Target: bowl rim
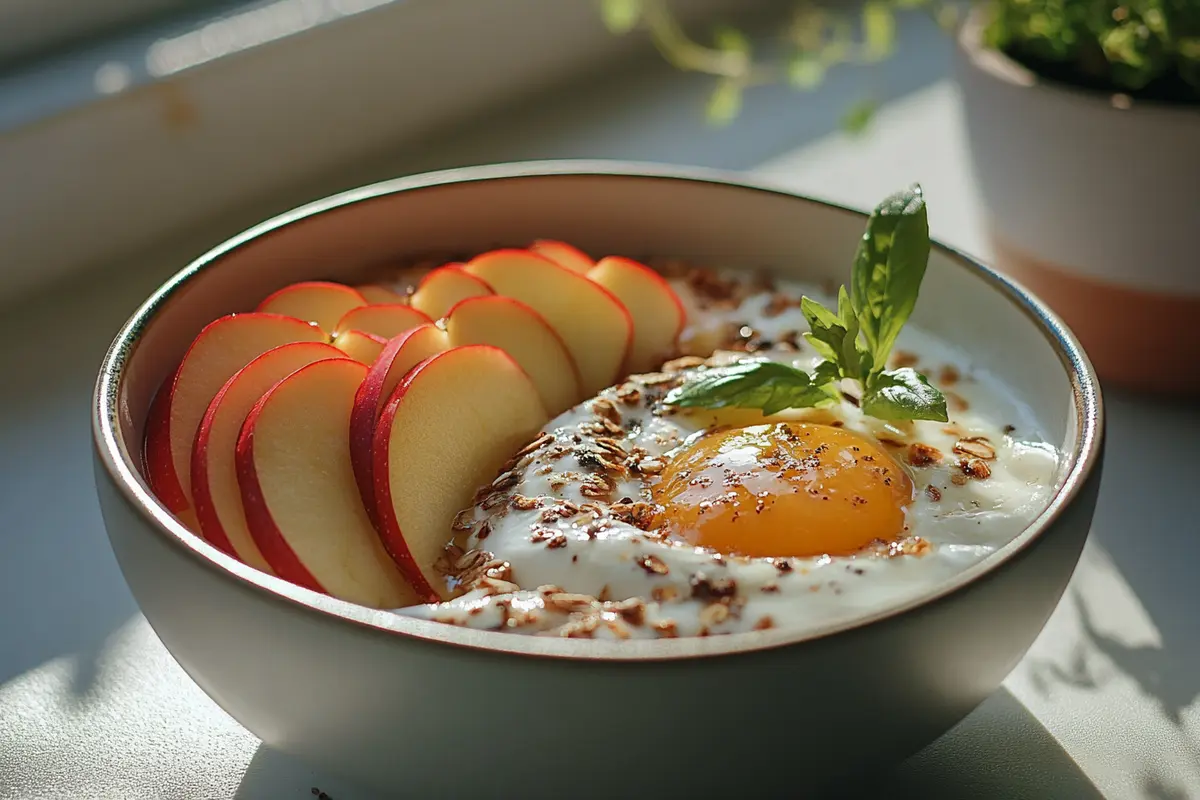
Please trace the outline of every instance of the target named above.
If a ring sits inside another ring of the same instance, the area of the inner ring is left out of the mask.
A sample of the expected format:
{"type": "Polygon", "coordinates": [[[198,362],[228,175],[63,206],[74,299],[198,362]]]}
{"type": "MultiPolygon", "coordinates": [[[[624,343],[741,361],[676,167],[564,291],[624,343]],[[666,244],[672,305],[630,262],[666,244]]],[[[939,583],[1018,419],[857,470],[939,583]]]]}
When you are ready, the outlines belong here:
{"type": "Polygon", "coordinates": [[[791,634],[784,628],[707,637],[622,641],[536,637],[477,630],[371,609],[314,592],[260,572],[223,553],[186,528],[143,486],[136,464],[119,433],[120,390],[125,370],[144,332],[164,305],[196,276],[219,263],[223,256],[265,235],[317,215],[389,195],[439,186],[555,176],[628,178],[712,185],[774,195],[866,219],[868,213],[799,193],[768,181],[731,171],[627,161],[553,160],[502,163],[449,169],[386,180],[316,200],[262,222],[212,248],[171,277],[142,304],[119,330],[102,362],[95,385],[92,409],[93,443],[97,457],[123,499],[166,542],[237,588],[252,592],[288,611],[333,624],[347,623],[384,637],[514,656],[584,662],[652,662],[749,653],[818,640],[900,616],[948,597],[989,575],[1036,542],[1081,494],[1101,458],[1105,414],[1098,379],[1077,339],[1057,316],[1019,285],[968,255],[935,240],[932,245],[960,268],[976,274],[1013,304],[1037,327],[1057,353],[1071,383],[1075,419],[1073,464],[1047,507],[1013,539],[983,559],[906,602],[845,621],[791,634]]]}

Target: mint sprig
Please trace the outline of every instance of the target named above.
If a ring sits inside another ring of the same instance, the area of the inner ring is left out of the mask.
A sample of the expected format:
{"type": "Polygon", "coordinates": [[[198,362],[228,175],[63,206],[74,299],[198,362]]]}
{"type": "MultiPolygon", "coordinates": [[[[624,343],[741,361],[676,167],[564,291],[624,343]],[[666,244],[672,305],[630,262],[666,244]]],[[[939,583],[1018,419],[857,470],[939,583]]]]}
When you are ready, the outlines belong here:
{"type": "Polygon", "coordinates": [[[665,402],[682,407],[724,408],[731,407],[761,409],[766,416],[790,408],[814,407],[840,398],[842,380],[857,382],[862,389],[861,404],[864,413],[885,420],[948,420],[945,397],[922,375],[911,368],[885,369],[892,347],[915,306],[926,269],[930,248],[926,207],[919,184],[887,197],[872,213],[854,259],[849,290],[840,287],[836,312],[805,296],[800,309],[811,329],[804,337],[825,358],[811,373],[775,362],[757,362],[715,371],[670,392],[665,402]]]}
{"type": "Polygon", "coordinates": [[[761,409],[765,415],[774,414],[789,408],[812,407],[838,399],[831,382],[822,379],[817,381],[805,371],[777,362],[755,362],[713,372],[674,390],[665,401],[681,407],[699,407],[713,409],[732,407],[761,409]]]}

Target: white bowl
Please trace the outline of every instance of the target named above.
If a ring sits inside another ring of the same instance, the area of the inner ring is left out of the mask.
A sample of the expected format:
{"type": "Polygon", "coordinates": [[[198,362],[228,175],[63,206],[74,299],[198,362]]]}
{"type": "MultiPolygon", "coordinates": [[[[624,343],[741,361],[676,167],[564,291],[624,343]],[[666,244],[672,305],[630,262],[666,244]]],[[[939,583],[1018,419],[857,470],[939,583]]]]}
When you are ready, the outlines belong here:
{"type": "Polygon", "coordinates": [[[899,760],[939,736],[994,691],[1035,638],[1062,594],[1088,532],[1100,477],[1102,412],[1097,380],[1074,338],[1052,314],[1015,285],[961,254],[935,245],[914,322],[962,346],[1028,402],[1065,456],[1051,505],[1010,545],[904,607],[802,636],[782,629],[718,637],[636,642],[561,640],[467,630],[366,609],[298,588],[237,563],[189,532],[154,499],[141,473],[140,442],[151,396],[203,324],[225,313],[248,309],[289,281],[320,278],[354,281],[385,263],[427,253],[452,255],[553,236],[599,252],[682,257],[705,263],[774,269],[780,275],[817,280],[843,280],[865,222],[864,215],[725,174],[641,165],[553,162],[473,168],[395,180],[323,200],[262,224],[212,251],[176,275],[138,310],[118,335],[99,372],[94,409],[97,486],[107,530],[124,575],[149,622],[179,663],[218,704],[268,744],[339,773],[414,796],[521,796],[740,791],[759,793],[808,789],[899,760]]]}

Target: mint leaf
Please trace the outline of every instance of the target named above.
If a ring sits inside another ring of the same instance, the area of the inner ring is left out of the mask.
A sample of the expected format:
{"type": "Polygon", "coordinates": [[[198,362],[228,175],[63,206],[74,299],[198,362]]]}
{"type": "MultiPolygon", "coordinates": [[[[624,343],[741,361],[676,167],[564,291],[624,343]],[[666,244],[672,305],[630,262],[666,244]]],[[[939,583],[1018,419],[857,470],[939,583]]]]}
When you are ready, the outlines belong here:
{"type": "Polygon", "coordinates": [[[915,185],[888,197],[872,213],[857,252],[852,270],[850,300],[857,313],[869,353],[876,368],[883,367],[899,333],[915,306],[930,252],[927,213],[920,185],[915,185]]]}
{"type": "Polygon", "coordinates": [[[945,398],[940,391],[931,385],[925,377],[911,368],[905,367],[876,374],[869,382],[862,400],[862,411],[881,420],[929,420],[945,422],[948,418],[945,398]]]}
{"type": "Polygon", "coordinates": [[[818,385],[831,384],[835,382],[841,378],[841,371],[837,364],[831,361],[827,360],[819,363],[813,371],[812,376],[813,383],[818,385]]]}
{"type": "Polygon", "coordinates": [[[761,409],[764,415],[770,415],[789,408],[813,407],[834,399],[836,390],[830,384],[815,383],[810,375],[802,370],[777,362],[755,362],[726,369],[716,370],[671,391],[664,400],[667,404],[683,407],[698,407],[714,409],[729,407],[761,409]]]}
{"type": "Polygon", "coordinates": [[[855,341],[857,337],[859,325],[852,313],[848,321],[839,302],[839,313],[832,312],[816,301],[806,296],[801,299],[801,311],[809,325],[811,331],[804,336],[827,360],[833,362],[839,369],[840,375],[847,377],[858,377],[858,362],[855,341]],[[847,352],[853,353],[848,364],[846,357],[847,352]]]}

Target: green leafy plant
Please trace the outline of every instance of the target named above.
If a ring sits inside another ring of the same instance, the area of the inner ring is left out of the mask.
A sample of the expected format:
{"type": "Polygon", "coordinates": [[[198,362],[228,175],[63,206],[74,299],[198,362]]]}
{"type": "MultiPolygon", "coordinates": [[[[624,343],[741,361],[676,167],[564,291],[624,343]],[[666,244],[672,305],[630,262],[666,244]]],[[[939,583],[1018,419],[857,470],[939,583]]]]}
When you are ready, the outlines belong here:
{"type": "Polygon", "coordinates": [[[948,420],[945,398],[924,376],[910,368],[886,369],[888,358],[902,328],[915,306],[930,252],[926,206],[918,184],[886,198],[872,213],[854,259],[849,290],[844,286],[839,289],[836,311],[803,296],[800,309],[811,329],[804,336],[824,359],[810,372],[776,362],[757,362],[714,370],[670,392],[665,402],[682,407],[720,408],[729,407],[760,409],[766,416],[786,409],[820,406],[843,398],[845,381],[858,385],[856,398],[865,413],[884,420],[948,420]]]}
{"type": "MultiPolygon", "coordinates": [[[[985,19],[984,42],[1049,78],[1081,86],[1154,99],[1190,103],[1200,102],[1200,0],[975,0],[985,19]]],[[[820,85],[829,69],[840,64],[877,64],[894,53],[897,13],[927,13],[948,29],[953,29],[970,3],[956,3],[951,0],[867,0],[858,8],[800,0],[769,56],[755,57],[759,50],[745,32],[724,25],[714,30],[710,44],[689,36],[671,12],[668,0],[600,0],[603,18],[610,30],[620,35],[644,29],[662,56],[678,69],[711,75],[717,79],[707,110],[710,121],[726,124],[739,114],[742,92],[758,85],[786,82],[803,91],[820,85]]],[[[842,122],[850,130],[861,130],[869,124],[875,103],[864,97],[848,110],[842,122]]]]}

